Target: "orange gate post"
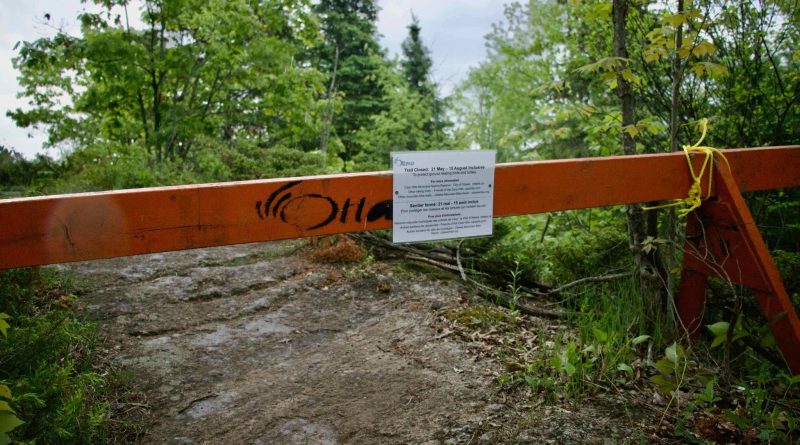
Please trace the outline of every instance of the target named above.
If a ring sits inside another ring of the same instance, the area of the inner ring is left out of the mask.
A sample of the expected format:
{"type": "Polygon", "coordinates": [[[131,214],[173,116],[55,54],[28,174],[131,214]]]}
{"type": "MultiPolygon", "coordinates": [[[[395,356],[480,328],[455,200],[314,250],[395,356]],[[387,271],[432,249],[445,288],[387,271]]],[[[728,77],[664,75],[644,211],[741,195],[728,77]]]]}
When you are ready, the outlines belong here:
{"type": "Polygon", "coordinates": [[[677,304],[679,318],[689,339],[696,339],[699,335],[706,295],[707,277],[718,277],[754,289],[758,303],[768,322],[784,358],[793,374],[800,375],[800,322],[765,243],[732,175],[727,166],[716,163],[714,171],[716,188],[716,197],[703,202],[700,208],[691,213],[687,225],[683,268],[677,304]]]}

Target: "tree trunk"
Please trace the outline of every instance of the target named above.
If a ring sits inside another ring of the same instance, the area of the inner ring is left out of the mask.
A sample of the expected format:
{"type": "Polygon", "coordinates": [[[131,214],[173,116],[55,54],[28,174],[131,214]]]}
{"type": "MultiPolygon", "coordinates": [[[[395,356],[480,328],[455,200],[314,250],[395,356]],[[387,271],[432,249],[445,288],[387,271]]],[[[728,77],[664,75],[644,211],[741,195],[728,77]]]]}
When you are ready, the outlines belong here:
{"type": "MultiPolygon", "coordinates": [[[[683,77],[684,66],[677,52],[683,45],[683,25],[679,24],[676,31],[675,42],[675,50],[672,63],[672,82],[670,116],[670,152],[680,151],[679,139],[681,106],[680,93],[683,77]]],[[[681,251],[677,246],[682,245],[683,231],[683,222],[678,218],[674,207],[665,209],[664,216],[664,232],[669,244],[665,246],[665,250],[662,256],[665,265],[664,269],[669,270],[679,267],[682,261],[681,251]]],[[[667,296],[674,294],[678,284],[673,274],[666,273],[667,283],[667,296]]],[[[685,8],[684,0],[677,0],[677,13],[682,14],[685,8]]]]}
{"type": "MultiPolygon", "coordinates": [[[[665,313],[665,286],[663,270],[654,248],[649,254],[643,250],[643,244],[648,232],[647,218],[640,204],[632,204],[627,207],[626,213],[629,237],[629,245],[632,251],[634,259],[635,275],[638,279],[639,289],[644,300],[644,317],[649,331],[665,313]]],[[[635,106],[632,86],[621,74],[627,63],[628,55],[626,37],[627,0],[613,0],[613,43],[615,56],[625,60],[621,67],[617,69],[617,93],[621,101],[622,111],[622,128],[635,124],[635,106]]],[[[622,131],[622,147],[625,155],[636,155],[636,143],[632,136],[627,131],[622,131]]]]}
{"type": "MultiPolygon", "coordinates": [[[[674,152],[679,150],[678,140],[679,124],[680,102],[680,88],[682,81],[682,73],[683,69],[681,59],[678,55],[677,51],[681,48],[683,41],[683,27],[679,24],[676,31],[675,48],[675,52],[672,63],[672,84],[671,99],[670,122],[670,150],[674,152]]],[[[684,9],[684,0],[677,0],[677,13],[682,13],[684,9]]]]}
{"type": "Polygon", "coordinates": [[[337,86],[336,81],[339,59],[339,47],[335,46],[335,55],[332,75],[330,85],[327,94],[327,99],[324,114],[324,128],[320,143],[320,151],[327,156],[328,143],[332,118],[332,105],[333,97],[336,91],[337,86]]]}

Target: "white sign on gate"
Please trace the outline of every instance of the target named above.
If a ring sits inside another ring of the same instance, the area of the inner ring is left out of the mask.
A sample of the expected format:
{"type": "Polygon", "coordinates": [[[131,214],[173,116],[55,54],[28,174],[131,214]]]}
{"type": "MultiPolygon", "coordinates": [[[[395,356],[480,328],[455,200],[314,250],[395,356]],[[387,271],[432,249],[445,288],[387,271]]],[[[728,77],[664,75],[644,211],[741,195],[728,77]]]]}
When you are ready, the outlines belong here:
{"type": "Polygon", "coordinates": [[[485,236],[492,234],[495,159],[496,150],[469,150],[458,151],[392,152],[391,157],[393,173],[393,242],[402,243],[485,236]]]}

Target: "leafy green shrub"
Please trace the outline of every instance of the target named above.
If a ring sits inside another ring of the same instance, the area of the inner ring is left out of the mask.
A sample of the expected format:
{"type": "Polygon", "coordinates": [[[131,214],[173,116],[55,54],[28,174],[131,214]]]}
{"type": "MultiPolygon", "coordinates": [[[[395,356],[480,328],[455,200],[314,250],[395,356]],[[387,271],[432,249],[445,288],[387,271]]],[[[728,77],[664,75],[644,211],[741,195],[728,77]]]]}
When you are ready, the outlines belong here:
{"type": "Polygon", "coordinates": [[[123,146],[111,144],[99,144],[73,151],[59,161],[38,162],[34,165],[22,160],[12,161],[15,166],[38,170],[29,172],[29,181],[18,185],[29,187],[26,194],[32,195],[136,188],[193,183],[316,175],[335,172],[323,154],[278,146],[265,148],[251,141],[237,141],[232,144],[207,138],[200,138],[195,142],[196,147],[186,159],[167,159],[156,162],[144,146],[135,143],[123,146]]]}
{"type": "Polygon", "coordinates": [[[223,157],[224,161],[228,162],[234,174],[234,179],[249,179],[316,175],[330,172],[326,167],[326,159],[320,152],[306,152],[296,149],[281,147],[262,148],[252,144],[239,144],[237,148],[236,155],[228,158],[223,157]]]}
{"type": "Polygon", "coordinates": [[[627,235],[625,231],[624,220],[615,210],[584,210],[585,221],[579,216],[563,214],[552,215],[548,225],[546,215],[520,216],[496,220],[494,227],[495,235],[491,238],[470,241],[464,245],[482,258],[475,266],[485,272],[514,270],[517,262],[524,282],[532,281],[544,284],[563,284],[581,278],[599,275],[614,269],[630,267],[630,252],[627,247],[627,235]]]}
{"type": "Polygon", "coordinates": [[[594,228],[590,231],[579,229],[566,232],[557,237],[547,241],[545,245],[545,253],[549,261],[550,280],[557,283],[566,283],[582,278],[600,275],[612,270],[629,268],[631,263],[629,250],[627,244],[627,235],[622,225],[610,225],[594,228]]]}
{"type": "MultiPolygon", "coordinates": [[[[788,294],[797,297],[797,294],[800,294],[800,252],[794,252],[776,249],[771,252],[788,294]]],[[[795,297],[795,304],[800,303],[795,297]]]]}
{"type": "Polygon", "coordinates": [[[97,366],[99,341],[95,327],[76,318],[73,309],[76,297],[71,293],[75,289],[69,279],[50,270],[20,269],[3,272],[0,276],[0,311],[10,314],[14,321],[6,341],[0,342],[0,382],[9,387],[14,396],[10,404],[19,418],[25,422],[11,432],[10,436],[20,444],[72,444],[105,443],[112,432],[109,425],[109,397],[114,385],[113,377],[102,375],[103,369],[97,366]]]}
{"type": "MultiPolygon", "coordinates": [[[[9,433],[23,423],[16,415],[16,411],[8,404],[13,400],[11,391],[6,384],[0,384],[0,445],[5,445],[11,442],[9,433]]],[[[7,335],[7,331],[10,326],[6,320],[11,317],[5,313],[0,313],[0,331],[5,339],[7,335]]]]}
{"type": "Polygon", "coordinates": [[[544,216],[521,216],[495,219],[493,225],[493,237],[471,239],[464,242],[462,256],[478,256],[478,261],[468,262],[464,265],[487,273],[501,287],[505,287],[502,283],[509,278],[506,271],[513,270],[518,270],[523,282],[540,280],[546,267],[546,260],[543,247],[538,241],[544,216]]]}
{"type": "Polygon", "coordinates": [[[194,174],[186,163],[174,161],[153,162],[145,148],[137,143],[123,146],[110,144],[106,145],[101,144],[73,151],[64,157],[60,162],[61,167],[58,175],[39,182],[33,186],[35,192],[47,194],[136,188],[197,182],[194,174]]]}

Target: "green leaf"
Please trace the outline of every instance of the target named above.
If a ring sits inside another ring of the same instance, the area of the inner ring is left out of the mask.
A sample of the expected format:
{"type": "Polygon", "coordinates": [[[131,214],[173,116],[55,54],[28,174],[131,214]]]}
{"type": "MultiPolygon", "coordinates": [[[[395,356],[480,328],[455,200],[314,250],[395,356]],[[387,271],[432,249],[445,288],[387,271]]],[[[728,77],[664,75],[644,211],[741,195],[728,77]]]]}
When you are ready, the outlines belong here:
{"type": "Polygon", "coordinates": [[[688,59],[688,58],[691,54],[692,50],[691,45],[687,43],[683,45],[676,52],[677,55],[682,59],[688,59]]]}
{"type": "Polygon", "coordinates": [[[619,371],[623,371],[628,373],[632,375],[633,373],[633,368],[627,364],[625,363],[620,363],[616,366],[619,371]]]}
{"type": "Polygon", "coordinates": [[[5,320],[1,319],[0,320],[0,333],[4,334],[3,335],[3,336],[7,336],[7,331],[10,326],[5,320]]]}
{"type": "Polygon", "coordinates": [[[581,113],[588,117],[597,112],[596,108],[592,106],[584,104],[582,104],[581,106],[580,104],[580,109],[581,113]]]}
{"type": "Polygon", "coordinates": [[[670,362],[675,365],[677,365],[679,356],[678,355],[678,347],[677,343],[674,343],[665,349],[665,358],[670,362]]]}
{"type": "Polygon", "coordinates": [[[0,384],[0,397],[7,399],[11,399],[12,398],[12,394],[8,386],[0,384]]]}
{"type": "Polygon", "coordinates": [[[687,17],[681,13],[667,15],[662,18],[662,22],[676,28],[681,25],[688,23],[687,17]]]}
{"type": "Polygon", "coordinates": [[[707,75],[711,77],[717,77],[728,73],[728,70],[725,66],[709,62],[697,62],[691,66],[690,70],[696,75],[700,77],[707,75]]]}
{"type": "Polygon", "coordinates": [[[647,39],[654,45],[659,46],[665,46],[667,42],[667,37],[675,33],[673,29],[659,27],[654,29],[646,34],[647,39]]]}
{"type": "Polygon", "coordinates": [[[668,52],[662,47],[652,47],[645,50],[644,55],[645,62],[652,62],[657,61],[662,58],[666,58],[668,52]]]}
{"type": "Polygon", "coordinates": [[[4,412],[0,411],[0,433],[7,433],[11,431],[18,426],[22,425],[24,422],[22,421],[13,414],[9,412],[4,412]]]}
{"type": "Polygon", "coordinates": [[[608,338],[608,337],[607,333],[597,328],[592,328],[593,333],[596,339],[602,343],[606,342],[608,338]]]}
{"type": "Polygon", "coordinates": [[[689,8],[691,9],[688,9],[683,12],[687,17],[688,18],[693,19],[697,19],[702,18],[703,14],[699,9],[693,8],[689,8]]]}
{"type": "Polygon", "coordinates": [[[605,20],[610,18],[612,11],[612,6],[611,2],[598,2],[593,5],[590,15],[590,18],[601,19],[605,20]]]}
{"type": "Polygon", "coordinates": [[[725,321],[721,321],[716,323],[706,326],[709,330],[715,336],[727,335],[727,332],[729,328],[729,323],[725,321]]]}
{"type": "Polygon", "coordinates": [[[12,317],[6,313],[0,313],[0,319],[7,319],[14,318],[12,317]]]}
{"type": "Polygon", "coordinates": [[[576,367],[571,363],[567,361],[566,360],[563,364],[563,369],[566,373],[570,377],[574,375],[576,371],[576,367]]]}
{"type": "Polygon", "coordinates": [[[594,73],[599,71],[610,72],[626,63],[628,59],[620,57],[606,57],[601,59],[594,63],[588,64],[577,68],[578,73],[594,73]]]}
{"type": "Polygon", "coordinates": [[[696,399],[710,404],[718,400],[714,396],[714,388],[716,384],[716,379],[711,379],[706,383],[704,391],[703,391],[694,395],[696,399]]]}
{"type": "Polygon", "coordinates": [[[692,50],[692,54],[698,57],[703,57],[701,56],[712,54],[716,51],[716,47],[710,42],[704,40],[696,45],[692,50]]]}
{"type": "Polygon", "coordinates": [[[649,380],[658,386],[659,389],[662,393],[667,394],[671,391],[676,389],[676,384],[664,376],[660,374],[655,375],[650,377],[649,380]]]}
{"type": "Polygon", "coordinates": [[[675,373],[676,366],[665,358],[662,358],[655,363],[654,366],[661,374],[667,375],[671,375],[675,373]]]}
{"type": "Polygon", "coordinates": [[[622,78],[632,84],[633,84],[637,85],[641,83],[641,81],[639,77],[635,74],[634,74],[632,70],[628,68],[627,68],[621,71],[622,78]]]}
{"type": "Polygon", "coordinates": [[[9,436],[5,433],[0,433],[0,445],[6,445],[11,444],[11,440],[9,436]]]}
{"type": "Polygon", "coordinates": [[[629,134],[631,138],[635,138],[637,137],[639,133],[639,129],[634,125],[630,125],[623,127],[623,131],[629,134]]]}
{"type": "Polygon", "coordinates": [[[641,335],[636,337],[632,340],[632,344],[634,345],[638,345],[647,341],[652,338],[651,337],[650,335],[641,335]]]}
{"type": "Polygon", "coordinates": [[[8,403],[9,402],[1,401],[0,402],[0,412],[8,412],[15,413],[15,412],[10,406],[8,403]]]}

